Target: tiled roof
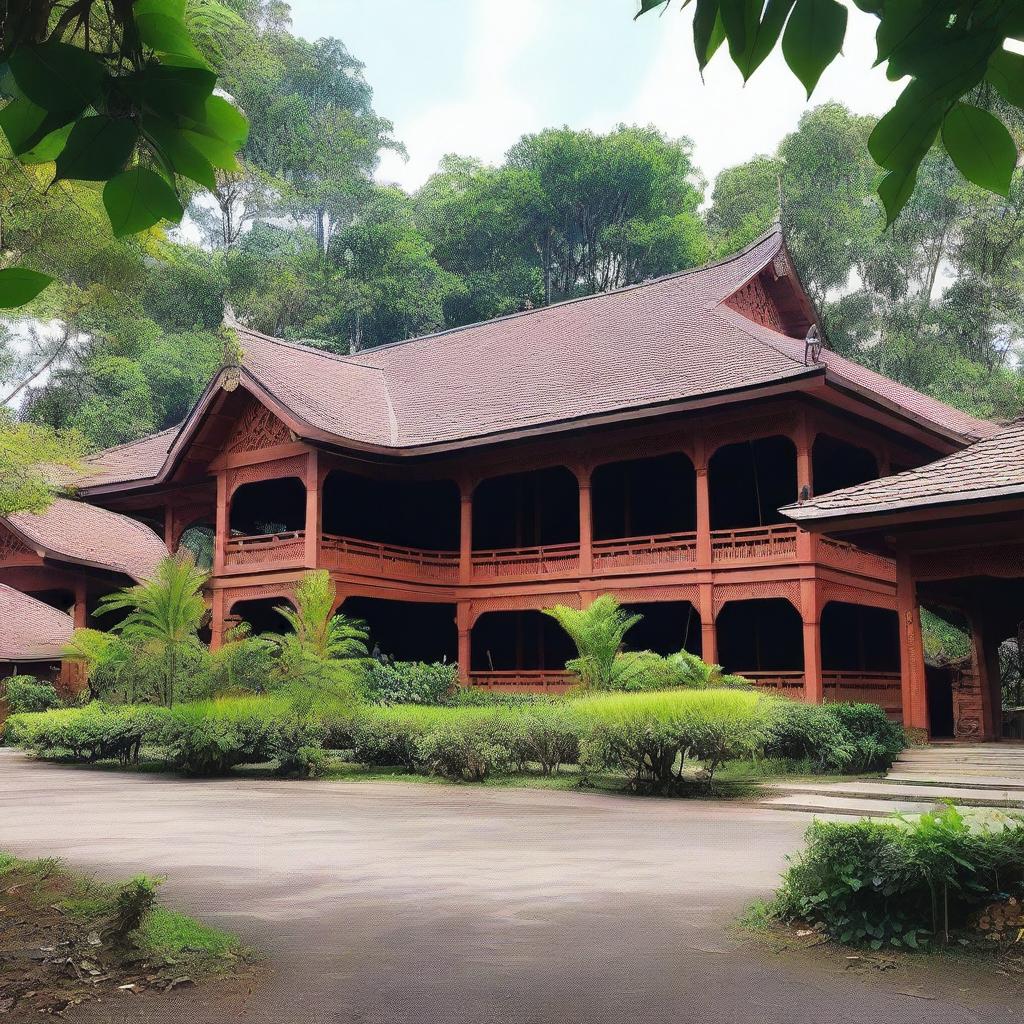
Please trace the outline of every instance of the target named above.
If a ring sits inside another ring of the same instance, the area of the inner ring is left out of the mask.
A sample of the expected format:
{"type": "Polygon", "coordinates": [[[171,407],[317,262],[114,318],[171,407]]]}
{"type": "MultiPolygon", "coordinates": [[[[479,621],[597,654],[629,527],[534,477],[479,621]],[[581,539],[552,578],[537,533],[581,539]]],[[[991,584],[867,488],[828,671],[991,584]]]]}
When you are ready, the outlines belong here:
{"type": "Polygon", "coordinates": [[[136,580],[147,579],[167,552],[162,540],[148,527],[120,514],[82,502],[57,497],[43,513],[15,513],[2,521],[28,544],[57,560],[83,564],[122,573],[136,580]]]}
{"type": "Polygon", "coordinates": [[[180,429],[180,424],[135,441],[106,449],[83,460],[80,470],[60,482],[81,487],[97,486],[146,479],[157,475],[165,462],[169,449],[180,429]]]}
{"type": "MultiPolygon", "coordinates": [[[[777,227],[728,260],[649,282],[342,356],[279,340],[239,327],[243,375],[286,410],[312,436],[338,443],[406,451],[453,444],[552,425],[818,377],[963,442],[990,435],[995,428],[826,351],[820,364],[805,365],[803,342],[754,323],[723,302],[784,251],[784,241],[777,227]]],[[[85,488],[154,477],[176,436],[170,430],[139,442],[103,453],[91,460],[97,474],[80,482],[85,488]]]]}
{"type": "Polygon", "coordinates": [[[963,450],[916,469],[829,493],[783,509],[784,513],[800,523],[894,512],[934,505],[997,498],[1024,496],[1024,422],[1017,422],[963,450]]]}
{"type": "Polygon", "coordinates": [[[58,660],[64,647],[71,637],[74,628],[71,616],[8,586],[0,584],[0,618],[4,623],[4,627],[0,632],[0,662],[17,662],[58,660]]]}

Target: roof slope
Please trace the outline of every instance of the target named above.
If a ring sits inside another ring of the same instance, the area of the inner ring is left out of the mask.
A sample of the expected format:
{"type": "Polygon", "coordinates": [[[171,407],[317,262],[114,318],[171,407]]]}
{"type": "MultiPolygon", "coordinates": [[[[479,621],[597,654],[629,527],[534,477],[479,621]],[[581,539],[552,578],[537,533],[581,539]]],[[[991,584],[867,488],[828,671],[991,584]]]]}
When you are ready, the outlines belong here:
{"type": "MultiPolygon", "coordinates": [[[[963,443],[990,435],[996,428],[828,352],[815,364],[805,364],[803,342],[762,326],[723,303],[777,258],[788,260],[781,231],[776,226],[729,260],[644,283],[343,356],[281,341],[238,326],[243,355],[242,373],[297,422],[296,432],[336,444],[414,451],[521,431],[815,377],[824,379],[963,443]]],[[[193,426],[202,401],[179,436],[172,429],[92,458],[93,475],[79,481],[84,488],[151,479],[169,471],[193,426]]]]}
{"type": "Polygon", "coordinates": [[[17,662],[55,660],[59,659],[63,648],[71,638],[74,628],[71,616],[40,601],[0,583],[0,618],[4,623],[4,629],[0,631],[0,662],[17,662]]]}
{"type": "Polygon", "coordinates": [[[993,436],[977,442],[968,448],[916,469],[829,493],[783,509],[789,517],[799,522],[808,522],[901,511],[933,505],[1007,497],[1024,496],[1024,420],[1005,428],[993,436]]]}
{"type": "Polygon", "coordinates": [[[123,515],[82,502],[57,497],[43,513],[17,513],[0,520],[30,546],[57,560],[82,564],[118,572],[140,581],[149,578],[159,562],[168,552],[160,538],[149,528],[123,515]]]}

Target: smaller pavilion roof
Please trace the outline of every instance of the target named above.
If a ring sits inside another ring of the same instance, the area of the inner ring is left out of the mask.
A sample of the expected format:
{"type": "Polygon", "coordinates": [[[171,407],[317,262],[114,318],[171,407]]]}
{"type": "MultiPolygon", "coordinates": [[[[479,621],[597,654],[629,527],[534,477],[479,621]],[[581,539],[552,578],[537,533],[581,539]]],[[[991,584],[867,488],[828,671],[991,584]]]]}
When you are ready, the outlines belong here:
{"type": "Polygon", "coordinates": [[[993,499],[1024,498],[1024,420],[1009,425],[993,436],[979,441],[967,448],[926,465],[901,473],[832,492],[783,508],[784,514],[804,525],[907,512],[928,507],[955,504],[969,504],[993,499]]]}
{"type": "Polygon", "coordinates": [[[27,662],[59,660],[64,647],[70,639],[75,627],[71,616],[8,586],[0,584],[0,616],[5,626],[0,632],[0,662],[27,662]]]}
{"type": "Polygon", "coordinates": [[[121,573],[137,581],[149,578],[159,562],[168,553],[164,543],[151,529],[135,520],[100,507],[63,498],[56,498],[43,513],[18,512],[0,520],[25,543],[50,558],[121,573]]]}

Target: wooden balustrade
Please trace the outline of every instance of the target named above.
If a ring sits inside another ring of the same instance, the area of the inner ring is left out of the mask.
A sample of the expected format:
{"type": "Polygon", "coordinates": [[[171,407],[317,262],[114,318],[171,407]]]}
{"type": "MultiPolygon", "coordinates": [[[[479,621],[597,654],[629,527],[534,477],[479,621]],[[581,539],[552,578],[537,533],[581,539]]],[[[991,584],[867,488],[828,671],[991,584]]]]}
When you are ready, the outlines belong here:
{"type": "Polygon", "coordinates": [[[279,533],[241,536],[229,538],[225,545],[225,558],[227,566],[255,565],[302,558],[304,554],[305,530],[298,530],[279,533]]]}
{"type": "Polygon", "coordinates": [[[470,686],[494,690],[512,690],[522,692],[560,692],[575,684],[576,678],[568,671],[550,669],[552,670],[527,670],[477,671],[469,673],[470,686]]]}
{"type": "Polygon", "coordinates": [[[894,560],[873,552],[866,551],[852,544],[822,535],[819,539],[820,560],[825,564],[878,579],[895,582],[896,573],[894,560]]]}
{"type": "Polygon", "coordinates": [[[803,671],[772,672],[768,671],[740,671],[735,673],[750,681],[759,688],[769,690],[793,697],[802,697],[805,689],[805,680],[803,671]]]}
{"type": "Polygon", "coordinates": [[[891,717],[902,717],[902,700],[901,675],[897,672],[846,671],[842,672],[826,671],[823,675],[823,690],[825,700],[829,702],[851,702],[880,704],[891,717]]]}
{"type": "Polygon", "coordinates": [[[592,547],[593,566],[595,570],[666,564],[695,563],[697,555],[697,536],[695,532],[685,532],[594,541],[592,547]]]}
{"type": "Polygon", "coordinates": [[[764,527],[753,527],[711,531],[712,562],[726,562],[767,559],[792,559],[796,557],[798,528],[794,523],[764,527]]]}
{"type": "Polygon", "coordinates": [[[579,542],[528,547],[486,550],[475,550],[472,554],[473,577],[482,578],[528,576],[552,573],[571,573],[579,569],[579,542]]]}
{"type": "Polygon", "coordinates": [[[425,550],[328,534],[323,534],[321,546],[324,567],[341,569],[381,576],[454,582],[459,579],[459,552],[453,551],[425,550]]]}

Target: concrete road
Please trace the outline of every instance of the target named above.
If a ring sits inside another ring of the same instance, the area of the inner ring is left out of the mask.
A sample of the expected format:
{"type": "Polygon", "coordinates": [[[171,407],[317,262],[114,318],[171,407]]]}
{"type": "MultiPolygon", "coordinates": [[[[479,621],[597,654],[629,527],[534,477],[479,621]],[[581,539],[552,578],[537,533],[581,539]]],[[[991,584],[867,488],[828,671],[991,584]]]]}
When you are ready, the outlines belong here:
{"type": "Polygon", "coordinates": [[[657,800],[575,793],[378,783],[276,783],[250,780],[196,782],[33,763],[14,751],[0,750],[0,847],[23,856],[59,855],[75,866],[114,880],[142,871],[167,875],[164,897],[176,907],[234,931],[269,954],[273,969],[254,986],[217,984],[155,998],[130,996],[75,1011],[71,1019],[83,1022],[359,1022],[363,1024],[586,1024],[730,1022],[898,1024],[1016,1020],[1024,1006],[1024,994],[1015,980],[959,964],[863,971],[839,953],[774,953],[732,927],[745,905],[772,890],[787,854],[799,848],[806,816],[723,803],[657,800]]]}

